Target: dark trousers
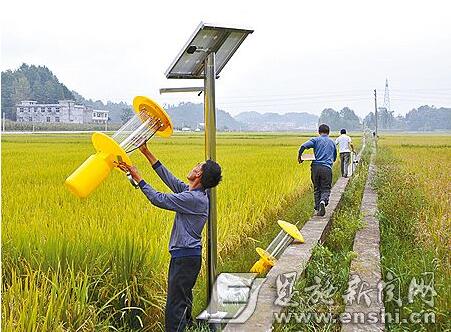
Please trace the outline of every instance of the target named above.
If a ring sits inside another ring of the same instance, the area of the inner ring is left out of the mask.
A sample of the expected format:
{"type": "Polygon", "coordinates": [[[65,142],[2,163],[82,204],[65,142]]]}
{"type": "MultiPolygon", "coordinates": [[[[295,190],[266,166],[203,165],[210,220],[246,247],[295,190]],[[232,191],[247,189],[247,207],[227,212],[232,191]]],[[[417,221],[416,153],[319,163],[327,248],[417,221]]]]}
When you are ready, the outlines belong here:
{"type": "Polygon", "coordinates": [[[314,188],[314,195],[315,207],[314,205],[315,210],[318,210],[321,201],[324,201],[327,206],[328,204],[331,190],[332,182],[332,169],[326,166],[312,164],[311,169],[311,178],[314,188]]]}
{"type": "Polygon", "coordinates": [[[171,332],[181,332],[185,330],[186,325],[191,324],[192,320],[192,307],[193,297],[192,290],[194,286],[201,267],[201,256],[189,256],[187,257],[183,257],[171,258],[168,276],[168,286],[166,307],[165,314],[165,321],[166,331],[171,332]]]}
{"type": "Polygon", "coordinates": [[[341,172],[342,176],[348,176],[348,168],[350,160],[350,152],[342,152],[344,153],[340,153],[341,168],[341,172]]]}

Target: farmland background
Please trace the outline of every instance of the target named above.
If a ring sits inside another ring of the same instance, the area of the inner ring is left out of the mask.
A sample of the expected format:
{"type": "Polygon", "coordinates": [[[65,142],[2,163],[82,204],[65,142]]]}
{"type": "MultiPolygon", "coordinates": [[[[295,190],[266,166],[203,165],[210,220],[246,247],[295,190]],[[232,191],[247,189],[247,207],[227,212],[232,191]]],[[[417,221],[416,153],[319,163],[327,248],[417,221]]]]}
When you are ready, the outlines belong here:
{"type": "Polygon", "coordinates": [[[377,178],[378,204],[381,235],[381,263],[384,280],[395,285],[395,297],[402,305],[397,304],[394,300],[389,301],[385,297],[385,311],[392,314],[398,313],[403,317],[407,317],[412,312],[434,313],[436,324],[406,324],[386,323],[391,331],[403,331],[408,330],[449,331],[451,327],[450,311],[451,295],[449,289],[451,282],[451,259],[450,255],[451,213],[450,194],[451,172],[451,135],[435,135],[405,135],[383,136],[378,143],[379,147],[377,158],[378,171],[377,178]],[[420,283],[424,281],[425,285],[432,285],[435,295],[430,288],[410,301],[408,296],[414,280],[420,283]]]}
{"type": "MultiPolygon", "coordinates": [[[[2,327],[6,330],[57,331],[76,330],[83,331],[116,329],[126,331],[144,326],[146,330],[161,330],[165,298],[166,274],[169,259],[167,245],[174,213],[153,208],[141,193],[130,186],[123,174],[115,171],[88,199],[80,200],[69,193],[63,185],[64,179],[93,152],[88,134],[60,135],[2,135],[2,327]]],[[[420,300],[408,305],[402,311],[434,310],[438,326],[448,328],[449,247],[449,171],[451,138],[447,135],[398,135],[380,137],[378,153],[378,186],[382,237],[381,252],[385,279],[389,272],[400,277],[401,294],[407,294],[410,280],[427,272],[434,272],[437,296],[433,309],[420,300]]],[[[275,223],[278,217],[302,225],[311,215],[311,190],[308,162],[298,166],[296,159],[297,148],[311,135],[280,134],[227,133],[218,136],[218,155],[224,171],[224,181],[218,189],[219,203],[219,270],[247,271],[256,258],[254,246],[266,246],[278,229],[275,223]]],[[[150,149],[179,177],[184,179],[188,170],[203,157],[203,136],[199,134],[178,134],[166,140],[156,138],[150,142],[150,149]]],[[[147,180],[162,191],[168,191],[138,152],[131,157],[147,180]]],[[[204,268],[195,289],[196,313],[205,305],[205,272],[204,268]]],[[[398,310],[391,303],[386,303],[386,312],[398,310]]],[[[398,330],[407,327],[391,325],[391,329],[398,330]]],[[[354,141],[360,146],[360,138],[354,135],[354,141]]],[[[338,176],[337,162],[333,178],[338,176]]]]}
{"type": "MultiPolygon", "coordinates": [[[[123,174],[116,171],[87,199],[79,200],[67,191],[63,184],[65,178],[93,152],[88,134],[48,135],[7,135],[2,137],[2,217],[3,283],[2,326],[11,329],[62,330],[73,329],[90,330],[110,326],[140,327],[142,323],[149,329],[161,327],[165,296],[167,267],[169,260],[167,246],[174,213],[152,207],[140,192],[130,186],[123,174]]],[[[257,245],[265,246],[270,239],[269,235],[277,231],[274,217],[302,197],[309,197],[302,206],[306,219],[311,213],[309,163],[297,164],[297,149],[309,136],[273,134],[221,134],[218,138],[218,160],[223,167],[224,182],[218,187],[219,249],[220,267],[248,269],[257,257],[253,254],[240,256],[237,250],[241,248],[247,253],[257,245]]],[[[192,166],[203,159],[203,136],[178,134],[168,139],[155,139],[150,142],[150,147],[175,175],[183,179],[192,166]]],[[[168,191],[141,155],[137,152],[131,157],[147,180],[159,190],[168,191]]],[[[195,294],[197,311],[203,306],[205,295],[203,285],[206,273],[203,269],[195,294]]],[[[294,215],[288,221],[298,221],[294,215]]]]}

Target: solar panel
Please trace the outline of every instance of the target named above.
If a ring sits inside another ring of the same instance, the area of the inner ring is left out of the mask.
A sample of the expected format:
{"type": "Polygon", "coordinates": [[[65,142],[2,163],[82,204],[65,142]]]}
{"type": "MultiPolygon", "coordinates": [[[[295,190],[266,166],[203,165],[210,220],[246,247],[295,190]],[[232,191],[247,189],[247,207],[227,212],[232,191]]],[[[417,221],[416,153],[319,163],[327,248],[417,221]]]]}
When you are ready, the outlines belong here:
{"type": "Polygon", "coordinates": [[[184,47],[169,67],[165,74],[167,78],[186,79],[194,78],[195,79],[201,79],[205,78],[204,63],[207,56],[210,52],[215,52],[216,71],[216,75],[218,75],[244,40],[254,30],[234,27],[225,27],[201,22],[184,47]]]}

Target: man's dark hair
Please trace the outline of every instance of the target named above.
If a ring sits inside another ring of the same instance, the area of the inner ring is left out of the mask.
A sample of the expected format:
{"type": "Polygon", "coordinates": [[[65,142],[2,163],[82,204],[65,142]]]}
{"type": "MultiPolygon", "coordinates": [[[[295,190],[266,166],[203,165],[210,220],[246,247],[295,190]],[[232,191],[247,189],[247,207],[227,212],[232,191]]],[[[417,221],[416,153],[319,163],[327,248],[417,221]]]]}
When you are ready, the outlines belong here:
{"type": "Polygon", "coordinates": [[[346,129],[341,129],[340,134],[346,134],[346,129]]]}
{"type": "Polygon", "coordinates": [[[319,134],[328,134],[330,133],[330,129],[328,125],[324,124],[322,124],[320,125],[318,130],[319,134]]]}
{"type": "Polygon", "coordinates": [[[204,189],[208,189],[214,187],[218,185],[222,178],[221,172],[221,168],[219,164],[211,160],[207,160],[202,166],[202,176],[200,181],[202,186],[204,189]]]}

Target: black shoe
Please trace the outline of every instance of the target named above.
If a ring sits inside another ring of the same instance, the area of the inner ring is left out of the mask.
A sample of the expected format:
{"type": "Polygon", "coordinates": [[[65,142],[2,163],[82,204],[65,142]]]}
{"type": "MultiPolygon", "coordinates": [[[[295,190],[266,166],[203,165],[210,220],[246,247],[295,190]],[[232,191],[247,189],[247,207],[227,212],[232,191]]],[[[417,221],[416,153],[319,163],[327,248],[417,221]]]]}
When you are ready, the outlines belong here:
{"type": "Polygon", "coordinates": [[[326,205],[324,201],[322,201],[321,200],[319,209],[318,214],[320,216],[324,216],[326,212],[325,207],[326,205]]]}

